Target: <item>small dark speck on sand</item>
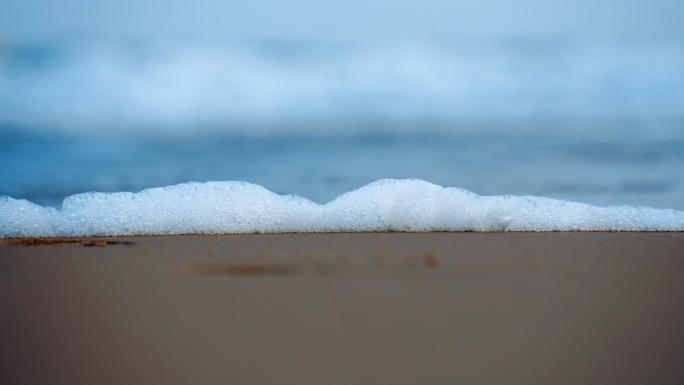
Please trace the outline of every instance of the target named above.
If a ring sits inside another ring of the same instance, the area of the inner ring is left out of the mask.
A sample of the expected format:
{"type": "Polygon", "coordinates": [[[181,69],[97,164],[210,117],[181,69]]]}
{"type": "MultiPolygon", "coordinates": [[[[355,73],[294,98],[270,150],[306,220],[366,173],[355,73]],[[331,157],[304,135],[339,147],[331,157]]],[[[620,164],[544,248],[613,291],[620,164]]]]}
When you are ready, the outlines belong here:
{"type": "Polygon", "coordinates": [[[429,253],[424,256],[424,262],[425,266],[430,267],[435,267],[439,265],[441,259],[439,255],[433,252],[434,253],[429,253]]]}

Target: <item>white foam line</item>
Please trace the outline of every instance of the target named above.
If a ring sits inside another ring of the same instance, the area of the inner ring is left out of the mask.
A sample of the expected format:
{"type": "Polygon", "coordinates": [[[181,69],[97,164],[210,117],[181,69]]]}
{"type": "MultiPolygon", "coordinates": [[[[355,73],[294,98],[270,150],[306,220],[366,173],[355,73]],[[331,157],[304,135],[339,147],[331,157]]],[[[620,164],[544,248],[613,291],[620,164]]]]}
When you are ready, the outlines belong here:
{"type": "Polygon", "coordinates": [[[74,195],[65,199],[61,210],[7,197],[0,198],[0,237],[113,236],[118,235],[209,234],[300,232],[367,232],[390,231],[420,232],[435,231],[684,231],[684,211],[626,206],[599,207],[586,204],[531,196],[480,196],[461,188],[445,188],[420,180],[401,180],[383,179],[345,194],[322,206],[295,195],[277,195],[258,185],[242,182],[187,183],[166,187],[149,189],[138,193],[87,193],[74,195]]]}

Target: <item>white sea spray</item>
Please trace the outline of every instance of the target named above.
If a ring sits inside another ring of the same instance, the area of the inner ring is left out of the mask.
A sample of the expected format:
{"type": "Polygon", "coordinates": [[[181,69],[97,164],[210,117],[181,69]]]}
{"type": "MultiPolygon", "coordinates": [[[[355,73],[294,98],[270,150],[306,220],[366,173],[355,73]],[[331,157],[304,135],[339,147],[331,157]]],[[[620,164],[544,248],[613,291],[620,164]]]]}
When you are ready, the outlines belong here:
{"type": "MultiPolygon", "coordinates": [[[[450,43],[399,43],[367,46],[281,42],[266,46],[250,41],[216,44],[174,40],[171,44],[159,41],[87,42],[17,43],[0,48],[0,118],[34,126],[49,126],[51,130],[87,132],[96,127],[129,133],[168,131],[195,131],[200,127],[240,133],[268,132],[274,122],[282,133],[282,122],[361,120],[367,119],[414,120],[426,117],[439,121],[506,121],[544,117],[564,120],[568,118],[677,117],[684,113],[684,50],[679,42],[660,41],[603,41],[576,39],[524,40],[517,43],[493,39],[474,44],[468,40],[450,43]]],[[[320,133],[321,127],[289,124],[287,130],[320,133]]]]}

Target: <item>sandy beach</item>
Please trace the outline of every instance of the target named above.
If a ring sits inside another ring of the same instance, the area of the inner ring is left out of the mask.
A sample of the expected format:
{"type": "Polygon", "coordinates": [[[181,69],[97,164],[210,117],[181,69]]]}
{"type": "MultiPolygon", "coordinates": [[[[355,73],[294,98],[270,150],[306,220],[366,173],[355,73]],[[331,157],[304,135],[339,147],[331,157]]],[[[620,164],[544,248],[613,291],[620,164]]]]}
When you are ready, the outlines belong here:
{"type": "Polygon", "coordinates": [[[0,241],[0,373],[6,384],[459,384],[682,384],[684,375],[684,233],[561,232],[557,233],[413,233],[279,234],[32,239],[5,239],[0,241]]]}

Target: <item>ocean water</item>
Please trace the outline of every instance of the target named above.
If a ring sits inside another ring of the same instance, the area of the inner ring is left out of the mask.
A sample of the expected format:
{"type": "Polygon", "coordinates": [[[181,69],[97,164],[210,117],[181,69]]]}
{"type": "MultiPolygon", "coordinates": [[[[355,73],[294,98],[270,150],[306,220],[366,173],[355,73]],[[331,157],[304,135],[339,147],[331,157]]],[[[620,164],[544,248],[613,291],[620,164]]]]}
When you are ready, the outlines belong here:
{"type": "MultiPolygon", "coordinates": [[[[374,230],[682,229],[684,198],[684,46],[681,42],[612,41],[608,42],[548,40],[352,46],[306,42],[194,42],[168,43],[79,41],[7,42],[0,49],[0,194],[9,197],[0,201],[1,236],[103,234],[102,225],[108,223],[110,234],[125,234],[131,223],[80,213],[83,229],[63,218],[82,198],[64,198],[86,192],[133,192],[190,182],[243,181],[280,195],[293,194],[306,199],[298,215],[281,216],[277,226],[239,217],[253,227],[231,227],[222,222],[215,227],[176,227],[181,232],[208,232],[374,230]],[[301,217],[338,217],[341,212],[329,213],[330,207],[346,207],[347,212],[367,212],[376,219],[302,225],[301,217]],[[426,222],[416,219],[429,203],[442,198],[438,217],[458,205],[471,214],[426,222]],[[355,206],[334,199],[385,178],[426,181],[379,183],[358,191],[368,195],[355,206]],[[403,217],[370,204],[372,196],[377,202],[407,199],[417,205],[396,207],[415,216],[403,217]],[[598,206],[630,205],[621,211],[603,211],[587,206],[564,207],[563,200],[598,206]],[[437,186],[462,188],[480,197],[475,204],[457,188],[440,190],[437,186]],[[532,206],[549,210],[529,215],[532,206]],[[511,198],[507,196],[534,196],[552,199],[511,198]],[[377,217],[395,218],[394,222],[378,222],[377,217]],[[26,200],[45,207],[39,208],[19,200],[26,200]],[[409,217],[421,223],[411,227],[409,217]]],[[[259,200],[245,200],[256,186],[233,194],[233,201],[216,200],[229,185],[193,185],[144,194],[167,204],[162,210],[183,212],[180,219],[218,210],[214,204],[260,206],[259,200]],[[176,207],[181,201],[163,194],[180,190],[210,199],[196,201],[197,213],[176,207]]],[[[111,209],[118,195],[90,195],[90,213],[111,209]]],[[[174,233],[157,221],[151,233],[174,233]]],[[[129,219],[151,212],[128,207],[129,219]]],[[[295,209],[282,202],[271,207],[276,211],[295,209]]],[[[263,193],[263,205],[275,198],[263,193]]],[[[179,220],[162,216],[167,224],[179,220]]],[[[227,211],[224,218],[239,218],[227,211]]],[[[150,233],[139,229],[128,233],[150,233]]]]}
{"type": "Polygon", "coordinates": [[[446,133],[423,134],[419,132],[404,134],[379,133],[363,135],[333,136],[294,135],[255,137],[235,135],[209,134],[193,136],[127,136],[41,135],[33,133],[6,131],[0,142],[0,161],[3,171],[0,186],[0,194],[57,207],[69,195],[90,191],[108,192],[140,190],[193,181],[245,181],[258,184],[278,194],[296,194],[319,203],[325,203],[342,194],[381,178],[418,178],[443,186],[462,187],[482,195],[537,195],[601,205],[625,204],[684,210],[684,129],[660,127],[628,129],[616,122],[617,127],[606,129],[553,130],[552,134],[542,125],[535,129],[521,128],[492,129],[487,127],[446,133]]]}

